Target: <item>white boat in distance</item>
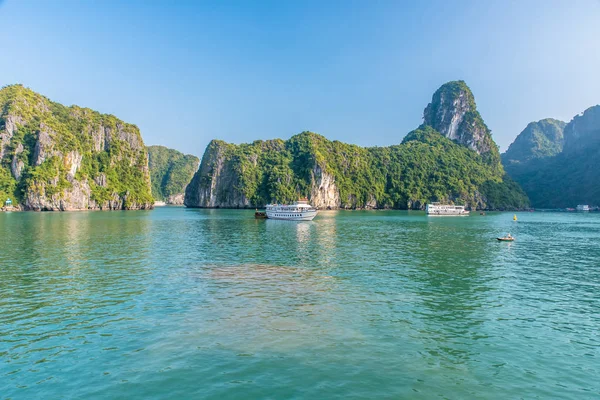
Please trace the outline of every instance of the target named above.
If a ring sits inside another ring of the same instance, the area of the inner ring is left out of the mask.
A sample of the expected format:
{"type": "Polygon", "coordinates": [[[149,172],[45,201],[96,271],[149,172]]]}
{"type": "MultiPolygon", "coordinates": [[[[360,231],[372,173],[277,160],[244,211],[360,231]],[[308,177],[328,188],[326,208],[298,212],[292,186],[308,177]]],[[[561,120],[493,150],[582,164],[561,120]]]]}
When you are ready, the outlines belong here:
{"type": "Polygon", "coordinates": [[[317,209],[308,204],[308,199],[304,198],[291,205],[270,204],[266,206],[266,210],[267,218],[272,219],[286,220],[303,221],[310,221],[317,215],[318,211],[317,209]]]}
{"type": "Polygon", "coordinates": [[[432,204],[427,204],[426,209],[426,214],[434,216],[464,216],[469,215],[469,211],[465,210],[465,206],[451,205],[446,205],[439,203],[430,203],[432,204]]]}

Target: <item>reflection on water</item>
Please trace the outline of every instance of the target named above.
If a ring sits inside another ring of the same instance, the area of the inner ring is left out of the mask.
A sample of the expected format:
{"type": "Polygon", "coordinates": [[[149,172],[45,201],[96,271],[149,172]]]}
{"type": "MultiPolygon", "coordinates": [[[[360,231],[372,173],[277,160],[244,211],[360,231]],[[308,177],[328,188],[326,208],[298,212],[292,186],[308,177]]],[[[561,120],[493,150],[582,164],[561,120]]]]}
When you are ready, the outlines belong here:
{"type": "Polygon", "coordinates": [[[515,224],[510,213],[462,218],[427,218],[423,213],[374,211],[356,212],[324,211],[312,222],[254,220],[252,210],[191,210],[180,208],[163,208],[148,212],[16,213],[0,215],[0,321],[0,393],[9,399],[54,398],[387,398],[591,398],[600,396],[598,357],[600,258],[600,215],[523,214],[515,224]],[[512,244],[498,243],[494,238],[509,231],[518,239],[512,244]]]}
{"type": "Polygon", "coordinates": [[[493,283],[489,275],[488,257],[495,249],[488,247],[475,232],[484,228],[468,226],[471,221],[465,218],[428,218],[426,229],[418,235],[419,239],[415,241],[415,235],[410,235],[410,247],[413,251],[413,264],[418,268],[412,278],[421,283],[418,290],[420,307],[416,308],[422,323],[418,333],[427,337],[427,353],[433,358],[455,366],[468,362],[479,350],[464,345],[464,338],[468,337],[472,340],[479,340],[486,337],[480,328],[486,316],[480,314],[485,313],[487,294],[493,283]]]}
{"type": "Polygon", "coordinates": [[[310,237],[310,227],[313,222],[311,221],[306,221],[302,222],[299,222],[295,224],[296,228],[296,234],[297,242],[300,244],[305,244],[309,242],[311,238],[310,237]]]}

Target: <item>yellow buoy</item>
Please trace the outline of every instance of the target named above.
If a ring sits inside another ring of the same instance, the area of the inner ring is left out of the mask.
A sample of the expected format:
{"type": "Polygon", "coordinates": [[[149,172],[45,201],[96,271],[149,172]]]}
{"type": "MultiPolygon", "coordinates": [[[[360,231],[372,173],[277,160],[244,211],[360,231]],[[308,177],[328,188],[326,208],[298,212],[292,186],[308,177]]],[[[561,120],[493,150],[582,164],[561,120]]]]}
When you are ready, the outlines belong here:
{"type": "Polygon", "coordinates": [[[513,217],[513,220],[516,221],[517,221],[517,218],[516,213],[513,217]]]}

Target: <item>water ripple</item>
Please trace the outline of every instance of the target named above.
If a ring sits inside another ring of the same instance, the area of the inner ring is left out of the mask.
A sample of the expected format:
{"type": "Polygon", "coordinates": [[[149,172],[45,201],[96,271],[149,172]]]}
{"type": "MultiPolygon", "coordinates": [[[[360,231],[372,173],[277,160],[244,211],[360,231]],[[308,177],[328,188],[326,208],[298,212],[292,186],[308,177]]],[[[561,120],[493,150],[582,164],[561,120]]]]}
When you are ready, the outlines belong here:
{"type": "Polygon", "coordinates": [[[0,398],[335,398],[599,398],[600,300],[597,294],[600,283],[600,215],[526,213],[513,223],[511,214],[489,214],[485,217],[431,219],[415,212],[323,212],[313,222],[256,221],[250,211],[158,209],[149,213],[0,213],[0,235],[6,239],[0,247],[0,398]],[[509,231],[518,238],[515,243],[498,243],[492,238],[509,231]]]}

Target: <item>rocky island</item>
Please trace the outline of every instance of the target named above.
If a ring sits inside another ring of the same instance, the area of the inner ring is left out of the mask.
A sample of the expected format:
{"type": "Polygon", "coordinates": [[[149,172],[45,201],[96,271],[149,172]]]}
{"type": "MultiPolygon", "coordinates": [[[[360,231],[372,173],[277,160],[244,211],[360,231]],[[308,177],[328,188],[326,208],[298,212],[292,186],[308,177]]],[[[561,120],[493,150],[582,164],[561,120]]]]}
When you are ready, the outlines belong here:
{"type": "Polygon", "coordinates": [[[73,106],[67,107],[57,103],[21,85],[11,85],[0,89],[0,199],[3,204],[10,197],[15,208],[25,210],[119,210],[148,209],[153,207],[147,152],[139,130],[135,125],[126,123],[111,115],[101,114],[90,109],[73,106]]]}
{"type": "Polygon", "coordinates": [[[600,105],[596,105],[575,116],[567,125],[563,122],[549,119],[531,123],[516,138],[502,158],[508,172],[524,189],[530,198],[533,206],[539,208],[561,208],[574,207],[578,204],[600,205],[600,176],[597,172],[597,164],[600,157],[600,105]]]}
{"type": "Polygon", "coordinates": [[[187,207],[230,208],[248,208],[261,207],[270,202],[290,203],[300,196],[309,198],[313,205],[320,208],[372,208],[423,209],[429,201],[455,202],[476,209],[516,209],[528,207],[528,198],[518,185],[505,175],[497,145],[493,141],[490,131],[477,110],[473,94],[464,81],[453,81],[445,84],[437,90],[424,112],[424,122],[420,127],[406,135],[402,143],[394,146],[365,148],[328,139],[315,133],[303,132],[285,141],[278,139],[236,145],[213,139],[208,145],[199,168],[186,190],[184,202],[187,207]]]}
{"type": "Polygon", "coordinates": [[[155,200],[174,205],[183,205],[184,196],[185,190],[198,168],[200,161],[196,156],[190,155],[186,155],[176,150],[161,146],[148,146],[149,164],[152,186],[152,194],[155,200]]]}
{"type": "Polygon", "coordinates": [[[532,160],[555,156],[563,150],[564,140],[563,134],[566,123],[562,121],[550,118],[535,122],[531,122],[527,126],[516,138],[505,153],[501,156],[503,164],[507,170],[516,165],[528,162],[532,160]]]}

